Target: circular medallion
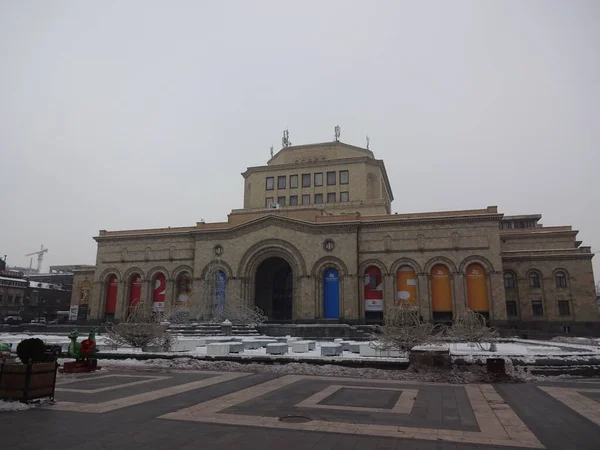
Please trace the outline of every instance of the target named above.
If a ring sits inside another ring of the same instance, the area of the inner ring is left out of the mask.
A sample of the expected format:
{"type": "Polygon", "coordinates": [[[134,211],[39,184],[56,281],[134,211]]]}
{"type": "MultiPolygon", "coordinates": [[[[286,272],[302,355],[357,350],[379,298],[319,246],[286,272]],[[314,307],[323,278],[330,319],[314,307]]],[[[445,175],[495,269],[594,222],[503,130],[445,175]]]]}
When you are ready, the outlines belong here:
{"type": "Polygon", "coordinates": [[[335,241],[334,243],[333,239],[326,239],[323,244],[323,246],[324,250],[329,251],[329,252],[334,250],[335,246],[335,241]]]}
{"type": "Polygon", "coordinates": [[[215,245],[213,249],[214,253],[216,256],[220,256],[223,254],[224,250],[222,246],[218,244],[216,245],[215,245]]]}

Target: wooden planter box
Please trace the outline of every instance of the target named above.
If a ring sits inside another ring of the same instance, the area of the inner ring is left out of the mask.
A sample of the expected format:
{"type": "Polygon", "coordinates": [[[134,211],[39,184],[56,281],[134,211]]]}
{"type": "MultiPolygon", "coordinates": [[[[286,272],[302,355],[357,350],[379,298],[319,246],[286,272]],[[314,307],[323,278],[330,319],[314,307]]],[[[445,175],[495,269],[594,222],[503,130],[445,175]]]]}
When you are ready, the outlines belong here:
{"type": "Polygon", "coordinates": [[[49,363],[23,364],[5,363],[0,368],[0,399],[11,400],[17,400],[25,402],[35,399],[47,397],[53,399],[55,391],[56,377],[58,366],[54,361],[49,363]]]}

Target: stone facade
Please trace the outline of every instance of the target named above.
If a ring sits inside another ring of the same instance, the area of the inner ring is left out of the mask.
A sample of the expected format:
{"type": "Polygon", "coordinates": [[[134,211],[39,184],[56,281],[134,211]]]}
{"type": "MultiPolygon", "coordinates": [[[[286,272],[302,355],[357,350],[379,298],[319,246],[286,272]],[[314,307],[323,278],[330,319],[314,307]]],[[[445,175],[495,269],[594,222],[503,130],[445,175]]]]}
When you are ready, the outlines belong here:
{"type": "Polygon", "coordinates": [[[95,270],[79,271],[75,276],[72,305],[77,305],[82,297],[81,284],[87,279],[88,320],[105,320],[108,301],[116,304],[110,318],[118,321],[126,317],[132,298],[132,280],[140,280],[139,297],[152,303],[157,279],[164,277],[164,311],[168,314],[180,297],[183,278],[189,277],[192,289],[185,292],[196,299],[205,291],[208,267],[217,267],[226,280],[224,296],[227,302],[264,306],[269,316],[283,315],[288,321],[309,322],[325,319],[353,323],[382,320],[387,309],[395,304],[401,294],[399,269],[408,270],[412,277],[409,284],[415,287],[413,302],[425,320],[447,320],[466,308],[476,296],[479,310],[487,315],[492,323],[505,324],[552,322],[566,326],[599,322],[589,247],[581,247],[571,227],[543,227],[537,223],[541,216],[528,216],[527,220],[504,216],[494,207],[475,210],[409,214],[389,214],[393,196],[383,162],[375,159],[369,150],[335,142],[326,144],[284,148],[264,166],[249,168],[245,173],[244,209],[232,211],[226,222],[197,224],[189,227],[122,231],[101,231],[96,238],[98,249],[95,270]],[[447,272],[451,309],[440,315],[439,286],[435,280],[439,269],[447,272]],[[331,304],[331,294],[325,286],[332,271],[336,277],[336,306],[331,304]],[[336,193],[336,202],[314,204],[315,194],[336,193]],[[383,301],[373,302],[376,314],[366,313],[365,297],[374,293],[383,301]],[[268,197],[285,197],[287,206],[267,207],[268,197]],[[311,186],[302,188],[302,174],[310,174],[311,186]],[[314,186],[315,173],[323,173],[323,186],[314,186]],[[336,183],[327,185],[326,172],[335,172],[336,183]],[[530,282],[531,271],[538,272],[540,283],[530,282]],[[349,192],[349,202],[339,202],[341,192],[349,192]],[[301,195],[310,195],[310,203],[301,205],[301,195]],[[299,204],[290,206],[289,198],[298,195],[299,204]],[[291,177],[296,175],[298,187],[290,187],[291,177]],[[278,185],[278,177],[285,177],[285,189],[278,185]],[[287,272],[269,273],[285,266],[287,272]],[[281,264],[268,266],[276,257],[281,264]],[[514,284],[507,280],[507,273],[514,278],[514,284]],[[282,304],[290,301],[288,313],[282,304]]]}

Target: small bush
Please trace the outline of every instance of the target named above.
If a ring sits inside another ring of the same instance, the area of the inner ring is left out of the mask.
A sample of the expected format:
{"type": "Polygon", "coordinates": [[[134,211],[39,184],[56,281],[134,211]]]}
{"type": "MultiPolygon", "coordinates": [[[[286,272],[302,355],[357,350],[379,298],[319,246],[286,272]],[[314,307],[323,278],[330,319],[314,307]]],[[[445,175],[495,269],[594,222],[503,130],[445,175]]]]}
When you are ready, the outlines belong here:
{"type": "Polygon", "coordinates": [[[41,339],[37,338],[30,338],[22,341],[18,344],[17,349],[17,354],[19,358],[23,364],[43,362],[45,358],[45,344],[41,339]]]}

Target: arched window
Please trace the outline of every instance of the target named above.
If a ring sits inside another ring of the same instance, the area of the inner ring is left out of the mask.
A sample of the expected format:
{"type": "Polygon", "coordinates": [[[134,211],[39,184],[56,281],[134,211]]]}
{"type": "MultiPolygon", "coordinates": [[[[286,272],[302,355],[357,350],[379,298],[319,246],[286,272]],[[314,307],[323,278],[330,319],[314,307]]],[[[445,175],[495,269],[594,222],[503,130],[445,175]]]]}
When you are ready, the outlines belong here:
{"type": "Polygon", "coordinates": [[[531,272],[529,275],[529,286],[533,288],[540,288],[541,286],[541,282],[539,274],[536,272],[531,272]]]}
{"type": "Polygon", "coordinates": [[[516,286],[515,278],[513,274],[509,272],[505,272],[507,273],[504,273],[504,285],[505,289],[514,289],[516,286]]]}
{"type": "Polygon", "coordinates": [[[132,309],[139,303],[141,296],[141,276],[138,274],[134,274],[131,278],[129,289],[129,308],[132,309]]]}
{"type": "Polygon", "coordinates": [[[364,273],[364,296],[365,318],[367,322],[380,322],[383,318],[383,279],[381,271],[377,266],[369,266],[364,273]]]}
{"type": "Polygon", "coordinates": [[[444,264],[438,264],[431,268],[431,297],[433,317],[434,321],[451,321],[453,308],[452,305],[452,287],[449,269],[444,264]]]}
{"type": "Polygon", "coordinates": [[[468,266],[466,271],[467,291],[467,305],[470,310],[480,312],[489,312],[488,295],[488,289],[485,269],[479,264],[475,263],[468,266]]]}
{"type": "Polygon", "coordinates": [[[340,301],[339,274],[335,268],[328,268],[323,275],[323,317],[326,319],[337,319],[340,315],[340,309],[339,305],[340,301]]]}
{"type": "Polygon", "coordinates": [[[417,291],[417,283],[416,274],[413,268],[407,265],[399,267],[397,274],[397,283],[396,302],[397,304],[404,303],[412,305],[416,305],[417,291]]]}
{"type": "Polygon", "coordinates": [[[567,286],[567,279],[566,275],[563,271],[559,271],[555,273],[555,279],[556,287],[559,288],[566,288],[567,286]]]}
{"type": "Polygon", "coordinates": [[[164,274],[160,273],[155,276],[153,284],[152,305],[152,309],[154,313],[160,313],[164,311],[164,306],[166,290],[166,278],[164,274]]]}
{"type": "Polygon", "coordinates": [[[191,306],[192,298],[193,286],[192,281],[192,277],[189,273],[185,272],[178,276],[177,281],[177,294],[175,308],[179,308],[186,309],[191,306]]]}

